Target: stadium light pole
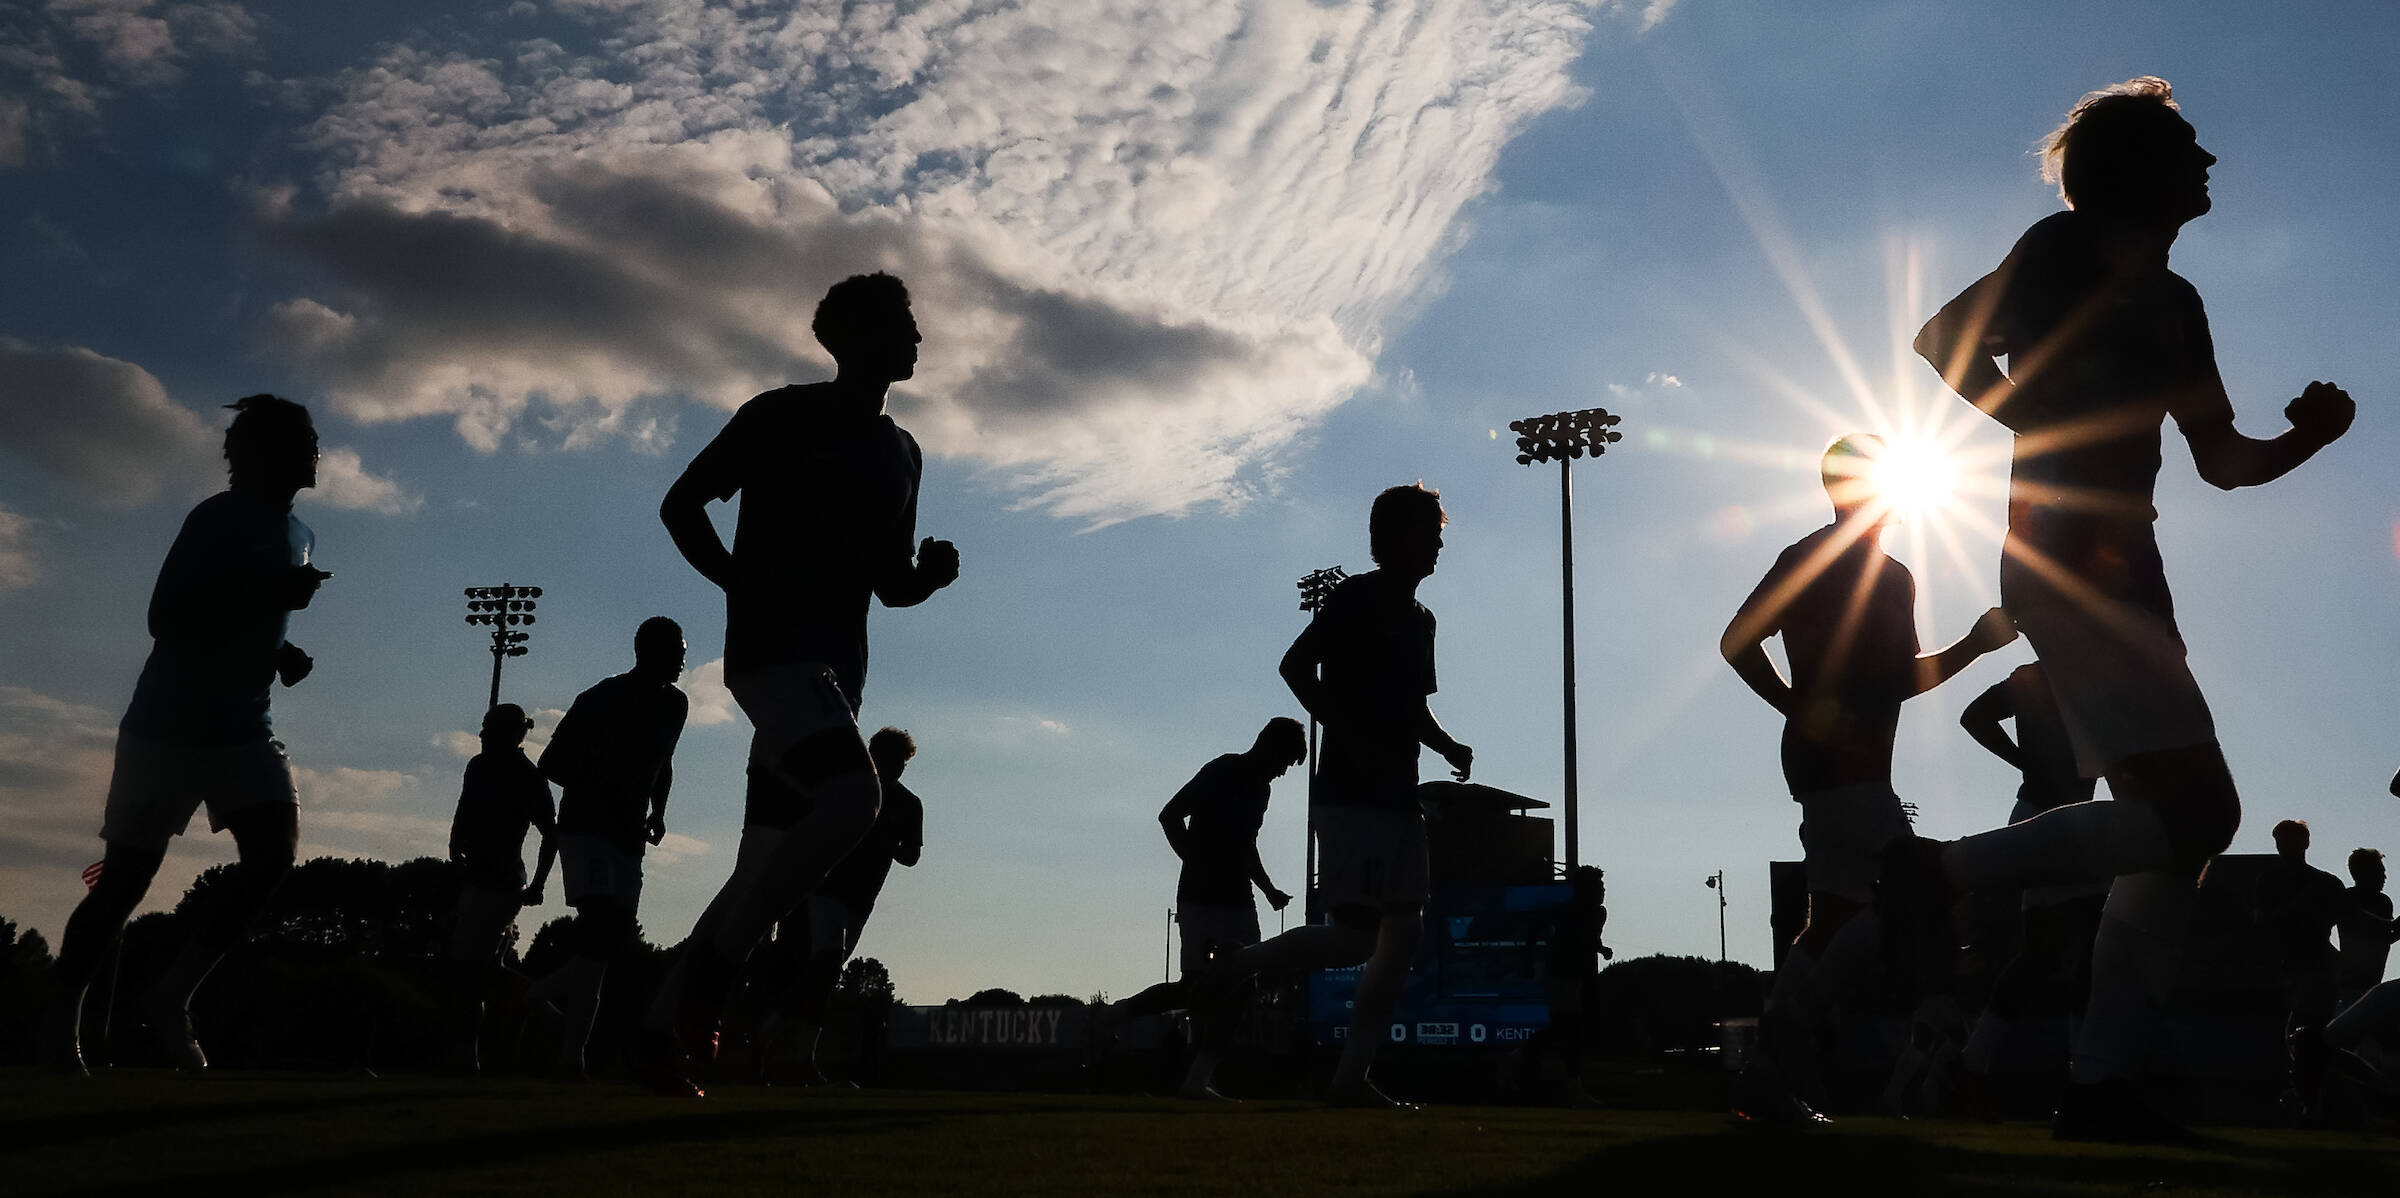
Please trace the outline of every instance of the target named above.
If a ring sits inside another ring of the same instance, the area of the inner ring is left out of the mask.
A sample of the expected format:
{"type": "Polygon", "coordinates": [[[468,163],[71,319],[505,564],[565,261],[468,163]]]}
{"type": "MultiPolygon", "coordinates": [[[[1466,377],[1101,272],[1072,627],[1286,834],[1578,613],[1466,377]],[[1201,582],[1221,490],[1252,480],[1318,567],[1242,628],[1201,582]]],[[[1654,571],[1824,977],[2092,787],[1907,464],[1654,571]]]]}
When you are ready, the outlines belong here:
{"type": "Polygon", "coordinates": [[[1720,963],[1727,961],[1726,932],[1726,911],[1727,901],[1724,882],[1724,873],[1722,869],[1705,879],[1705,885],[1716,892],[1719,910],[1720,938],[1720,963]]]}
{"type": "Polygon", "coordinates": [[[1510,422],[1509,429],[1516,434],[1517,461],[1521,466],[1556,461],[1561,465],[1561,530],[1564,728],[1564,766],[1563,811],[1567,869],[1572,870],[1580,864],[1575,676],[1571,460],[1602,455],[1607,445],[1623,439],[1613,428],[1621,418],[1603,409],[1595,408],[1525,418],[1510,422]]]}
{"type": "Polygon", "coordinates": [[[489,650],[494,658],[487,710],[498,705],[502,663],[506,658],[525,655],[529,634],[518,627],[534,625],[536,602],[543,594],[542,588],[505,583],[498,586],[464,588],[468,612],[464,619],[470,626],[487,626],[491,629],[489,650]]]}
{"type": "MultiPolygon", "coordinates": [[[[1339,565],[1313,571],[1302,576],[1296,583],[1301,594],[1299,609],[1312,614],[1320,609],[1333,590],[1348,577],[1339,565]]],[[[1314,923],[1316,861],[1313,822],[1314,804],[1310,801],[1304,823],[1304,914],[1314,923]]],[[[1307,757],[1305,781],[1312,797],[1318,744],[1318,727],[1315,714],[1310,711],[1307,730],[1307,757]]]]}

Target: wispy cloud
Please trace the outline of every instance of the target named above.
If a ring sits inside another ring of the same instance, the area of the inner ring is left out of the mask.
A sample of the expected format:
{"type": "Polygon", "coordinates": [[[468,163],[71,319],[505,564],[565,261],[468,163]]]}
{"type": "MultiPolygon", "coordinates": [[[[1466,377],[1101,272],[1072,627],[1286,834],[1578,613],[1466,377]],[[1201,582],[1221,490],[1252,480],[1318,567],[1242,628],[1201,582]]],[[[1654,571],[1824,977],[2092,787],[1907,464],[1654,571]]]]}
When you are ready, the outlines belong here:
{"type": "Polygon", "coordinates": [[[35,544],[35,524],[28,518],[0,505],[0,593],[28,588],[41,578],[41,568],[35,544]]]}
{"type": "Polygon", "coordinates": [[[762,388],[826,370],[806,327],[816,297],[843,274],[887,268],[909,280],[927,336],[921,373],[895,404],[931,451],[991,464],[1035,506],[1088,522],[1243,503],[1270,484],[1277,459],[1368,378],[1386,319],[1427,283],[1504,143],[1533,116],[1579,98],[1567,74],[1597,6],[1570,0],[1311,6],[1079,0],[1032,8],[770,12],[669,0],[562,0],[555,10],[582,23],[573,37],[445,52],[404,45],[342,78],[343,96],[310,134],[326,165],[307,192],[266,196],[261,221],[279,242],[324,267],[333,285],[278,306],[269,336],[359,419],[450,418],[470,445],[493,450],[535,416],[563,443],[674,435],[644,413],[677,396],[729,407],[762,388]]]}
{"type": "Polygon", "coordinates": [[[399,515],[415,511],[423,507],[423,497],[407,490],[394,479],[367,471],[355,449],[325,449],[320,457],[316,487],[301,493],[302,500],[336,508],[370,511],[386,515],[399,515]]]}

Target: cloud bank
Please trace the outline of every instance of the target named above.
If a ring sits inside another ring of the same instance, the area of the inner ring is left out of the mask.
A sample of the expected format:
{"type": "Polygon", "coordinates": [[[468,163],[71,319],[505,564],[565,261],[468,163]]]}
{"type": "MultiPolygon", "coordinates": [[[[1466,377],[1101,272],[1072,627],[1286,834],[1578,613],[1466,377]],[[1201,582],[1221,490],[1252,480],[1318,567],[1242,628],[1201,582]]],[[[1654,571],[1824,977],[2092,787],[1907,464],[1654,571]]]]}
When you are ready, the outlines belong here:
{"type": "MultiPolygon", "coordinates": [[[[76,346],[46,348],[0,336],[0,452],[32,464],[94,502],[113,509],[140,506],[167,494],[196,494],[218,489],[224,482],[221,432],[169,397],[164,384],[140,366],[76,346]]],[[[423,500],[393,479],[368,471],[356,450],[336,447],[322,451],[318,487],[301,493],[302,503],[395,515],[421,508],[423,500]]],[[[0,559],[4,559],[11,528],[0,520],[0,559]]]]}
{"type": "MultiPolygon", "coordinates": [[[[537,432],[570,447],[617,437],[658,450],[676,435],[660,401],[685,396],[728,408],[761,389],[827,369],[806,327],[816,297],[842,275],[885,268],[909,280],[927,336],[919,375],[894,405],[931,451],[996,467],[1034,505],[1088,523],[1242,503],[1273,484],[1284,451],[1369,379],[1384,325],[1427,281],[1507,140],[1537,114],[1578,98],[1568,76],[1597,6],[1568,0],[1427,0],[1379,5],[1167,4],[1074,0],[1034,8],[964,3],[791,12],[681,0],[559,0],[556,36],[494,45],[404,44],[339,79],[342,97],[307,134],[323,165],[308,187],[264,196],[261,220],[272,238],[323,268],[327,286],[276,307],[269,339],[360,420],[450,419],[468,444],[487,450],[537,432]]],[[[1630,26],[1665,9],[1624,5],[1630,26]]]]}

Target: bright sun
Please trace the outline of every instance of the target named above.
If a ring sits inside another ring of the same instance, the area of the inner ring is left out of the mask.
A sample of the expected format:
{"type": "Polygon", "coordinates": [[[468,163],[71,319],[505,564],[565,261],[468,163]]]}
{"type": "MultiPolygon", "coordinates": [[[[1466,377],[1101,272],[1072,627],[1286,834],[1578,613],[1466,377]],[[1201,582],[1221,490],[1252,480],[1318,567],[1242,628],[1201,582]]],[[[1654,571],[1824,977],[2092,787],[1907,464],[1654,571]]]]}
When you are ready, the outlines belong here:
{"type": "Polygon", "coordinates": [[[1884,450],[1876,459],[1873,475],[1876,496],[1905,523],[1949,507],[1953,503],[1958,471],[1939,444],[1915,438],[1886,438],[1884,450]]]}

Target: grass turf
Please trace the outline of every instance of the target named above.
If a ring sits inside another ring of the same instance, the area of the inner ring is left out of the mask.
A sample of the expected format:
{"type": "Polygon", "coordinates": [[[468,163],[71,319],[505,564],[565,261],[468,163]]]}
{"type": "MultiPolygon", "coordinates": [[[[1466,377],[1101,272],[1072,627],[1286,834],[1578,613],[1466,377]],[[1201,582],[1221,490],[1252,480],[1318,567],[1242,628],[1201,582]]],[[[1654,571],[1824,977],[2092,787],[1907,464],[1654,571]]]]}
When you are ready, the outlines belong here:
{"type": "Polygon", "coordinates": [[[81,1083],[21,1070],[0,1071],[0,1190],[10,1194],[401,1192],[450,1198],[489,1193],[809,1193],[813,1195],[1524,1195],[1602,1191],[1626,1194],[2392,1194],[2400,1184],[2400,1148],[2388,1138],[2338,1133],[2222,1131],[2215,1147],[2167,1149],[2054,1144],[2037,1125],[1853,1119],[1804,1137],[1768,1136],[1699,1112],[1438,1108],[1415,1113],[1336,1111],[1284,1100],[1204,1107],[1162,1100],[1040,1094],[785,1090],[733,1085],[698,1103],[654,1098],[623,1085],[259,1074],[192,1076],[122,1069],[81,1083]]]}

